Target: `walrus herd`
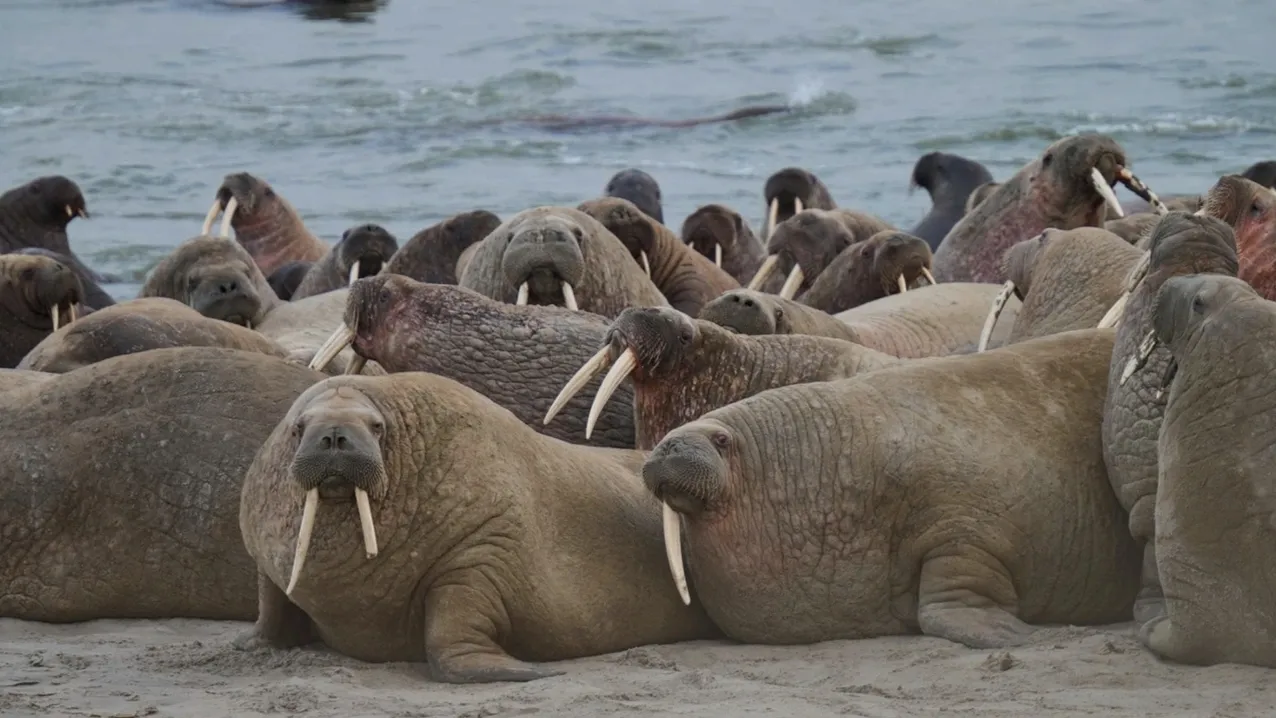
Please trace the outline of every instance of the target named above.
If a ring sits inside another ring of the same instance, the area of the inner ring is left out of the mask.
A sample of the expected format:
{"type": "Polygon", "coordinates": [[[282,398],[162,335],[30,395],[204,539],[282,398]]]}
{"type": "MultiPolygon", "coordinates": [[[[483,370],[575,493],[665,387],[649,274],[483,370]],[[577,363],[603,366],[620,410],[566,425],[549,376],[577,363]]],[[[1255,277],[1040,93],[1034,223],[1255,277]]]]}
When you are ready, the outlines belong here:
{"type": "Polygon", "coordinates": [[[700,638],[776,645],[921,633],[981,649],[1022,645],[1043,625],[1134,623],[1143,646],[1163,660],[1187,664],[1245,663],[1276,668],[1276,398],[1276,177],[1264,161],[1188,197],[1158,198],[1112,137],[1079,134],[1056,141],[1013,175],[997,180],[979,161],[935,151],[918,159],[909,184],[929,191],[933,208],[911,228],[844,206],[810,170],[786,166],[763,183],[758,228],[727,204],[702,205],[677,225],[666,222],[656,179],[629,168],[577,206],[537,206],[503,217],[481,207],[460,212],[402,242],[379,224],[363,224],[326,243],[267,180],[242,171],[221,180],[201,228],[151,269],[138,298],[116,302],[72,249],[67,226],[91,216],[81,189],[69,177],[40,177],[0,195],[0,572],[0,616],[42,622],[175,617],[256,621],[233,645],[283,650],[317,642],[361,661],[420,661],[438,682],[528,681],[565,672],[555,661],[700,638]],[[1118,183],[1139,199],[1122,205],[1118,183]]]}

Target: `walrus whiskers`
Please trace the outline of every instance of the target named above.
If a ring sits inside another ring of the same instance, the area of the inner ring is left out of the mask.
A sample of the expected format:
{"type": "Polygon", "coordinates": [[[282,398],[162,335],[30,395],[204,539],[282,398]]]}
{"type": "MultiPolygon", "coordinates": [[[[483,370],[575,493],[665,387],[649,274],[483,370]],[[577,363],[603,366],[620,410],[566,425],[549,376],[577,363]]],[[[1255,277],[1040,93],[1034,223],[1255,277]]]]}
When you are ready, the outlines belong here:
{"type": "Polygon", "coordinates": [[[684,604],[689,606],[690,598],[682,554],[681,537],[681,521],[677,513],[666,503],[662,501],[662,524],[665,550],[667,560],[675,585],[684,604]]]}
{"type": "Polygon", "coordinates": [[[1091,168],[1091,180],[1094,187],[1111,210],[1115,213],[1118,218],[1123,218],[1125,215],[1120,203],[1111,187],[1104,178],[1101,172],[1096,168],[1091,168]]]}
{"type": "Polygon", "coordinates": [[[989,312],[982,327],[976,352],[984,352],[991,338],[998,319],[1010,297],[1015,292],[1015,285],[1013,281],[1007,280],[1003,286],[1002,290],[995,296],[989,312]]]}
{"type": "Polygon", "coordinates": [[[230,238],[231,221],[238,206],[237,200],[232,196],[227,202],[224,211],[220,228],[220,236],[230,238]]]}
{"type": "Polygon", "coordinates": [[[543,424],[547,425],[578,392],[597,374],[610,365],[611,360],[609,347],[604,346],[583,365],[569,380],[553,401],[544,418],[543,424]]]}
{"type": "Polygon", "coordinates": [[[304,565],[312,535],[317,511],[318,499],[318,488],[311,488],[306,494],[301,523],[297,539],[289,583],[285,591],[286,595],[291,595],[297,583],[304,565]]]}

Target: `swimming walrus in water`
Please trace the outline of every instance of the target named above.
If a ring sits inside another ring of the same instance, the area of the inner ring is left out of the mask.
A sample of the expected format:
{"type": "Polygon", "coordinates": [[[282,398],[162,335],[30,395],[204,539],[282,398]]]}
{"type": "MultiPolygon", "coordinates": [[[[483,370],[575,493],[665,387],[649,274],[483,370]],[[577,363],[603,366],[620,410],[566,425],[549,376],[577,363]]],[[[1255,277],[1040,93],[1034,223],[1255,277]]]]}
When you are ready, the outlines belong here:
{"type": "Polygon", "coordinates": [[[497,118],[472,123],[476,126],[504,124],[526,124],[553,131],[626,127],[646,127],[687,128],[788,112],[794,109],[787,105],[753,105],[722,114],[678,120],[672,120],[622,115],[573,115],[555,114],[533,115],[511,118],[497,118]]]}

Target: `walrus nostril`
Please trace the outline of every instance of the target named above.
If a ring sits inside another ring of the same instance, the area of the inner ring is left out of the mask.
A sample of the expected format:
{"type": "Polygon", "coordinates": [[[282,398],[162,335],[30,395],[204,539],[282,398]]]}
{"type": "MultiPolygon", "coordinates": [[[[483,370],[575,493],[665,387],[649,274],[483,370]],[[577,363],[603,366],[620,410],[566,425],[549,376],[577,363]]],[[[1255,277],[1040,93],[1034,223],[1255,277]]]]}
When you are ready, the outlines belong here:
{"type": "Polygon", "coordinates": [[[218,293],[222,295],[228,295],[238,293],[238,282],[234,280],[229,280],[218,283],[218,293]]]}
{"type": "Polygon", "coordinates": [[[754,300],[750,298],[743,301],[743,305],[748,308],[753,308],[756,304],[754,300]]]}

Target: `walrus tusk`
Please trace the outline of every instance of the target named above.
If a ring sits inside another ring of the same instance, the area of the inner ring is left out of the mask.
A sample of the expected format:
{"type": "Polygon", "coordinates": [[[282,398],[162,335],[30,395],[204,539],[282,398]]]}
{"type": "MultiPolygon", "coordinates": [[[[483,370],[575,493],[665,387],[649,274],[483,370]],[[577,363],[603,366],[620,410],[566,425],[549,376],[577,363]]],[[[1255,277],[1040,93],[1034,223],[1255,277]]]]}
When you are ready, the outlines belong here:
{"type": "Polygon", "coordinates": [[[74,211],[70,204],[65,206],[65,210],[68,218],[74,217],[74,211]]]}
{"type": "Polygon", "coordinates": [[[770,205],[766,224],[764,228],[764,235],[763,239],[769,238],[777,222],[779,207],[779,203],[778,198],[773,198],[770,205]]]}
{"type": "Polygon", "coordinates": [[[1134,193],[1149,203],[1154,212],[1159,215],[1168,214],[1169,210],[1159,198],[1136,176],[1125,167],[1121,167],[1117,173],[1118,180],[1134,193]]]}
{"type": "Polygon", "coordinates": [[[1128,302],[1130,296],[1130,292],[1126,291],[1118,298],[1105,314],[1097,326],[1097,328],[1108,328],[1116,326],[1123,313],[1124,309],[1128,302]]]}
{"type": "Polygon", "coordinates": [[[1201,209],[1194,213],[1194,216],[1199,217],[1204,217],[1208,216],[1206,208],[1202,207],[1201,209]]]}
{"type": "Polygon", "coordinates": [[[690,598],[682,555],[680,516],[666,503],[662,502],[662,520],[665,550],[668,563],[675,585],[684,604],[689,606],[690,598]]]}
{"type": "Polygon", "coordinates": [[[1155,330],[1149,331],[1140,344],[1138,352],[1127,361],[1120,378],[1120,384],[1124,385],[1129,378],[1142,366],[1144,365],[1157,345],[1155,330]]]}
{"type": "Polygon", "coordinates": [[[352,285],[358,278],[360,267],[360,261],[356,260],[350,269],[348,280],[348,285],[352,285]]]}
{"type": "Polygon", "coordinates": [[[901,294],[907,292],[907,283],[902,273],[897,278],[897,283],[901,294]]]}
{"type": "Polygon", "coordinates": [[[565,281],[562,284],[562,292],[566,308],[575,311],[579,310],[572,286],[565,281]]]}
{"type": "Polygon", "coordinates": [[[996,323],[1008,300],[1015,290],[1014,281],[1007,280],[1000,291],[995,297],[982,328],[977,348],[977,352],[985,351],[992,336],[996,323]]]}
{"type": "Polygon", "coordinates": [[[323,371],[333,360],[336,356],[353,342],[355,333],[343,320],[324,343],[317,351],[309,364],[309,369],[323,371]]]}
{"type": "Polygon", "coordinates": [[[651,275],[651,270],[649,262],[648,257],[645,251],[640,251],[641,263],[647,276],[650,277],[651,275]]]}
{"type": "Polygon", "coordinates": [[[220,228],[220,237],[230,238],[231,221],[238,206],[237,200],[232,196],[226,204],[220,228]]]}
{"type": "Polygon", "coordinates": [[[714,257],[715,265],[721,268],[722,264],[722,249],[720,243],[715,243],[714,248],[714,257]]]}
{"type": "Polygon", "coordinates": [[[60,325],[60,311],[59,306],[55,304],[51,309],[52,331],[56,332],[60,325]]]}
{"type": "Polygon", "coordinates": [[[306,558],[313,531],[319,497],[317,488],[311,488],[306,494],[301,523],[298,535],[289,583],[285,591],[287,595],[291,594],[297,583],[306,558]]]}
{"type": "Polygon", "coordinates": [[[1091,173],[1091,178],[1093,186],[1100,195],[1111,210],[1115,213],[1118,218],[1124,218],[1124,213],[1119,201],[1099,170],[1096,168],[1092,168],[1091,173]]]}
{"type": "Polygon", "coordinates": [[[791,299],[795,296],[805,277],[804,273],[800,266],[795,264],[782,287],[778,296],[787,299],[791,299]]]}
{"type": "Polygon", "coordinates": [[[804,209],[803,204],[800,198],[794,197],[794,215],[801,213],[804,209]]]}
{"type": "Polygon", "coordinates": [[[779,261],[778,255],[772,254],[767,257],[748,284],[747,288],[753,290],[758,290],[770,275],[779,261]]]}
{"type": "Polygon", "coordinates": [[[78,319],[77,313],[76,304],[72,303],[69,307],[70,322],[74,322],[78,319]]]}
{"type": "Polygon", "coordinates": [[[348,375],[356,375],[360,374],[366,364],[367,359],[357,354],[354,354],[348,363],[345,372],[348,375]]]}
{"type": "Polygon", "coordinates": [[[543,424],[547,425],[556,415],[593,377],[604,369],[611,363],[609,346],[604,346],[583,365],[568,381],[552,403],[543,420],[543,424]]]}
{"type": "Polygon", "coordinates": [[[201,231],[201,235],[209,235],[211,231],[214,222],[222,210],[221,204],[218,199],[214,199],[213,203],[205,218],[201,231]]]}
{"type": "Polygon", "coordinates": [[[1150,265],[1150,251],[1144,251],[1138,262],[1136,262],[1128,273],[1123,284],[1123,291],[1127,293],[1132,292],[1147,275],[1150,265]]]}
{"type": "Polygon", "coordinates": [[[921,271],[922,273],[930,283],[932,285],[937,285],[938,283],[929,269],[930,268],[923,267],[921,271]]]}
{"type": "Polygon", "coordinates": [[[529,300],[529,286],[526,281],[519,286],[515,304],[519,306],[527,305],[529,300]]]}
{"type": "Polygon", "coordinates": [[[354,493],[362,531],[366,556],[369,560],[378,554],[376,531],[371,512],[369,498],[366,490],[356,487],[354,493]]]}
{"type": "Polygon", "coordinates": [[[588,416],[585,434],[586,440],[591,437],[593,429],[602,410],[620,384],[633,370],[637,365],[637,357],[632,348],[627,348],[617,359],[615,363],[604,378],[595,397],[588,416]]]}

